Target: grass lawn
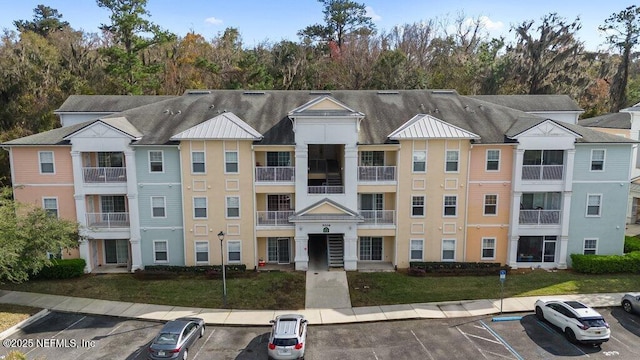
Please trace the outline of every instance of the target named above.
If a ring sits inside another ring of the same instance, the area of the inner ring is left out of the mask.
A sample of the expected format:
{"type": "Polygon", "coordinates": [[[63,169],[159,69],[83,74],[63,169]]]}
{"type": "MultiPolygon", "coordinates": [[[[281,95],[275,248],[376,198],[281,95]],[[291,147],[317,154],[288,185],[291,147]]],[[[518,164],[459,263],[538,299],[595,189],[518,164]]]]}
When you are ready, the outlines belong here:
{"type": "Polygon", "coordinates": [[[42,309],[31,307],[0,303],[0,332],[6,330],[12,326],[26,319],[40,311],[42,309]]]}
{"type": "MultiPolygon", "coordinates": [[[[1,284],[2,289],[63,295],[122,301],[209,308],[222,308],[222,279],[207,279],[202,275],[183,275],[162,279],[139,279],[131,274],[106,274],[102,275],[86,275],[78,279],[47,281],[33,281],[22,284],[1,284]]],[[[403,272],[387,273],[373,273],[347,272],[352,306],[366,306],[491,298],[500,298],[500,282],[498,276],[447,276],[412,277],[403,272]]],[[[632,274],[598,275],[585,275],[566,270],[551,272],[543,270],[511,270],[505,281],[504,297],[613,292],[640,291],[640,276],[632,274]]],[[[227,278],[228,305],[231,309],[303,309],[305,302],[305,272],[249,272],[241,277],[227,278]]]]}

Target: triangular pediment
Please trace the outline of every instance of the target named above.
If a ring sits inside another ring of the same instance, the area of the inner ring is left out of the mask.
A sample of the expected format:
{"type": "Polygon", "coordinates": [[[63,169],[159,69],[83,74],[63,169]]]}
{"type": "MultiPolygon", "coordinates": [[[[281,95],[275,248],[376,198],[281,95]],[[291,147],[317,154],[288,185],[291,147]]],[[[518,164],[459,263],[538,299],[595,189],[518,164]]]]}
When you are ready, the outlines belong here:
{"type": "Polygon", "coordinates": [[[171,140],[260,140],[262,135],[237,116],[230,112],[226,112],[206,121],[181,132],[171,137],[171,140]]]}
{"type": "Polygon", "coordinates": [[[546,120],[532,126],[518,132],[511,136],[509,136],[513,139],[519,139],[525,137],[572,137],[577,139],[582,137],[581,135],[571,130],[557,122],[552,120],[546,120]]]}
{"type": "Polygon", "coordinates": [[[64,139],[67,140],[75,138],[120,138],[127,137],[133,140],[137,140],[142,137],[142,133],[138,130],[124,117],[117,117],[115,118],[108,118],[96,120],[65,136],[64,139]]]}
{"type": "Polygon", "coordinates": [[[330,199],[325,198],[295,213],[289,220],[294,222],[299,221],[321,221],[325,220],[344,221],[353,221],[360,222],[364,219],[356,212],[330,199]]]}
{"type": "Polygon", "coordinates": [[[427,114],[418,114],[397,129],[388,136],[391,140],[414,139],[479,139],[480,137],[474,133],[453,125],[427,114]]]}
{"type": "Polygon", "coordinates": [[[353,109],[341,102],[330,96],[326,95],[314,99],[290,111],[288,115],[291,117],[312,116],[350,116],[362,118],[365,115],[353,109]]]}

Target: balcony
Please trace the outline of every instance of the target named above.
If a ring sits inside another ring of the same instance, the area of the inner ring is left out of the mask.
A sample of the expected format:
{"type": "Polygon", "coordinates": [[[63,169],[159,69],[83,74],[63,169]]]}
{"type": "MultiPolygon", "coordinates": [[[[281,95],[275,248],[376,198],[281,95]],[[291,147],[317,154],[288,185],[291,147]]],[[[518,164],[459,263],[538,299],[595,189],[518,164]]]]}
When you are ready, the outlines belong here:
{"type": "Polygon", "coordinates": [[[257,211],[257,226],[271,226],[275,227],[280,226],[293,226],[295,225],[288,220],[290,216],[294,214],[294,211],[257,211]]]}
{"type": "Polygon", "coordinates": [[[108,229],[112,229],[116,228],[119,229],[129,227],[130,224],[129,219],[129,212],[117,212],[115,213],[86,213],[87,221],[87,227],[92,228],[108,229]]]}
{"type": "Polygon", "coordinates": [[[295,179],[295,168],[287,166],[288,167],[264,166],[260,166],[255,168],[256,182],[293,182],[295,179]]]}
{"type": "Polygon", "coordinates": [[[344,194],[344,186],[336,186],[323,185],[319,186],[308,186],[308,194],[344,194]]]}
{"type": "Polygon", "coordinates": [[[563,173],[564,165],[523,165],[522,170],[522,180],[563,180],[563,173]]]}
{"type": "Polygon", "coordinates": [[[396,181],[396,166],[358,166],[358,181],[365,182],[383,182],[396,181]]]}
{"type": "Polygon", "coordinates": [[[395,225],[395,210],[360,210],[359,213],[364,219],[364,225],[395,225]]]}
{"type": "Polygon", "coordinates": [[[83,167],[83,179],[85,183],[123,183],[127,181],[126,168],[122,167],[83,167]]]}
{"type": "Polygon", "coordinates": [[[519,215],[519,224],[526,225],[551,225],[560,223],[560,214],[561,210],[545,210],[540,209],[536,210],[520,210],[519,215]]]}

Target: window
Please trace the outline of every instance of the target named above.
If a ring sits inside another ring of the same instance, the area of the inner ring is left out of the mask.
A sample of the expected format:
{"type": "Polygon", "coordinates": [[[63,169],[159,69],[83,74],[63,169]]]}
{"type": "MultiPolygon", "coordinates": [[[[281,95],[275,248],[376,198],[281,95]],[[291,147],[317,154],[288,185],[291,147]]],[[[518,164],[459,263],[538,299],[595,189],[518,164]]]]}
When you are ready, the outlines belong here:
{"type": "Polygon", "coordinates": [[[155,218],[165,218],[166,216],[165,203],[165,197],[159,196],[152,196],[151,199],[152,213],[152,217],[155,218]]]}
{"type": "Polygon", "coordinates": [[[290,153],[288,152],[267,152],[266,158],[267,160],[267,166],[281,167],[286,166],[291,166],[290,153]]]}
{"type": "Polygon", "coordinates": [[[49,151],[43,151],[39,153],[40,173],[43,174],[54,174],[55,172],[54,161],[54,156],[53,152],[49,151]]]}
{"type": "Polygon", "coordinates": [[[455,195],[447,195],[449,196],[444,196],[444,200],[443,202],[444,206],[443,213],[444,216],[453,217],[457,216],[457,196],[455,195]]]}
{"type": "Polygon", "coordinates": [[[98,167],[124,167],[124,157],[122,152],[98,152],[98,167]]]}
{"type": "Polygon", "coordinates": [[[486,194],[484,197],[484,215],[497,215],[497,197],[499,197],[495,194],[486,194]]]}
{"type": "Polygon", "coordinates": [[[238,173],[238,152],[236,151],[226,151],[225,154],[225,173],[238,173]]]}
{"type": "Polygon", "coordinates": [[[455,261],[455,252],[456,240],[454,239],[443,239],[442,242],[442,261],[455,261]]]}
{"type": "Polygon", "coordinates": [[[48,214],[53,217],[58,217],[58,211],[57,198],[43,198],[43,208],[47,213],[48,214]]]}
{"type": "Polygon", "coordinates": [[[209,243],[206,241],[196,241],[195,244],[195,259],[196,263],[200,263],[200,264],[204,263],[208,264],[209,262],[209,243]]]}
{"type": "Polygon", "coordinates": [[[601,201],[602,195],[598,194],[588,194],[587,205],[587,211],[586,216],[589,217],[599,217],[601,214],[601,201]]]}
{"type": "Polygon", "coordinates": [[[228,262],[231,263],[237,263],[241,261],[241,241],[228,241],[227,245],[228,257],[228,262]]]}
{"type": "Polygon", "coordinates": [[[162,173],[164,172],[163,161],[163,151],[149,151],[149,171],[153,173],[157,172],[158,173],[162,173]]]}
{"type": "Polygon", "coordinates": [[[592,149],[591,152],[591,171],[604,171],[605,151],[604,149],[592,149]]]}
{"type": "Polygon", "coordinates": [[[384,206],[384,194],[378,193],[374,193],[370,194],[359,194],[359,210],[383,210],[384,206]]]}
{"type": "Polygon", "coordinates": [[[194,199],[193,197],[194,214],[194,218],[207,218],[207,198],[205,197],[195,197],[194,199]]]}
{"type": "Polygon", "coordinates": [[[360,166],[384,166],[384,151],[362,151],[360,154],[360,166]]]}
{"type": "Polygon", "coordinates": [[[426,172],[426,151],[414,151],[413,154],[413,172],[426,172]]]}
{"type": "Polygon", "coordinates": [[[446,153],[446,163],[445,172],[458,172],[459,152],[458,150],[447,150],[446,153]]]}
{"type": "Polygon", "coordinates": [[[364,261],[382,261],[382,237],[360,237],[359,260],[364,261]]]}
{"type": "Polygon", "coordinates": [[[423,217],[425,214],[425,201],[424,196],[413,196],[412,199],[412,216],[417,217],[423,217]]]}
{"type": "Polygon", "coordinates": [[[165,240],[156,240],[153,242],[154,252],[154,262],[157,263],[163,263],[168,262],[168,242],[165,240]]]}
{"type": "Polygon", "coordinates": [[[499,169],[500,155],[500,150],[497,150],[493,149],[491,150],[487,150],[486,155],[486,171],[498,171],[499,169]]]}
{"type": "Polygon", "coordinates": [[[518,240],[517,257],[517,262],[554,262],[555,260],[556,246],[557,236],[520,236],[518,240]]]}
{"type": "Polygon", "coordinates": [[[239,197],[235,196],[228,196],[226,199],[226,217],[229,218],[239,218],[240,216],[240,210],[239,197]]]}
{"type": "Polygon", "coordinates": [[[587,255],[590,254],[597,254],[597,239],[584,239],[584,245],[583,254],[587,255]]]}
{"type": "Polygon", "coordinates": [[[192,173],[205,173],[205,153],[200,151],[195,151],[191,153],[192,161],[192,173]]]}
{"type": "Polygon", "coordinates": [[[563,177],[564,150],[525,150],[523,157],[522,178],[524,180],[561,180],[563,177]]]}
{"type": "Polygon", "coordinates": [[[496,239],[494,238],[482,238],[482,248],[481,259],[484,260],[490,260],[495,259],[495,255],[496,239]]]}
{"type": "Polygon", "coordinates": [[[410,261],[422,261],[423,259],[423,248],[424,240],[420,239],[411,239],[410,242],[410,261]]]}

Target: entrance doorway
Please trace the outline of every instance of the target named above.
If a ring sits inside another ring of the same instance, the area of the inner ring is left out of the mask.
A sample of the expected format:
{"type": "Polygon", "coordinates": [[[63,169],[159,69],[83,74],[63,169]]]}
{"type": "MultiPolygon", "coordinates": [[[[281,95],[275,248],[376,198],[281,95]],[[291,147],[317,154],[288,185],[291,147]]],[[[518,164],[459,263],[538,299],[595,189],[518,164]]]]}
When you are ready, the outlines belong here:
{"type": "Polygon", "coordinates": [[[308,269],[313,271],[314,270],[327,270],[328,268],[327,236],[328,235],[322,234],[309,234],[308,243],[308,252],[309,262],[308,269]]]}
{"type": "Polygon", "coordinates": [[[104,239],[105,264],[123,265],[126,266],[128,261],[128,240],[124,239],[104,239]]]}

